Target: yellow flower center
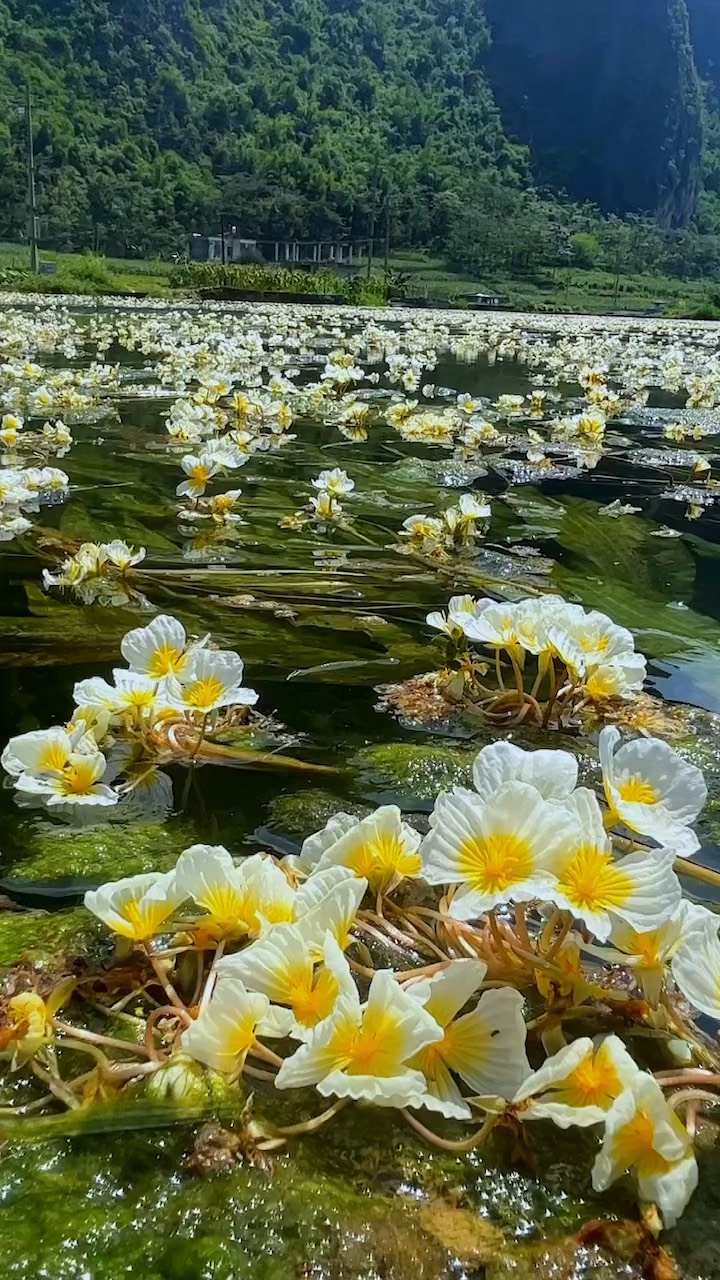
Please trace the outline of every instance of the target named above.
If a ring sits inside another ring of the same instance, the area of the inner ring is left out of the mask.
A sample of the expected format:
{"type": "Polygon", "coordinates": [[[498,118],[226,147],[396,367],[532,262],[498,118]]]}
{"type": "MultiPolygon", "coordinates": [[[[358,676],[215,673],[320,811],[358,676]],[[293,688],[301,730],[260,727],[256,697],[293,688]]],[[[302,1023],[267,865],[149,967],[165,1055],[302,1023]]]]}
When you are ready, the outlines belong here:
{"type": "Polygon", "coordinates": [[[321,968],[316,975],[309,975],[305,981],[299,983],[292,993],[291,1002],[293,1011],[298,1022],[307,1027],[312,1027],[327,1017],[331,1013],[339,991],[339,984],[333,973],[325,968],[321,968]]]}
{"type": "Polygon", "coordinates": [[[190,478],[193,483],[197,485],[206,485],[210,477],[210,469],[206,466],[202,465],[198,465],[191,470],[190,474],[190,478]]]}
{"type": "Polygon", "coordinates": [[[485,893],[496,893],[528,878],[533,869],[532,851],[529,842],[521,839],[511,832],[496,832],[483,839],[479,836],[468,839],[461,846],[458,866],[463,878],[472,888],[485,893]]]}
{"type": "Polygon", "coordinates": [[[600,911],[622,906],[633,891],[633,882],[628,874],[617,869],[609,852],[592,845],[580,847],[562,871],[559,878],[561,890],[573,905],[580,909],[600,911]]]}
{"type": "Polygon", "coordinates": [[[140,689],[135,689],[128,692],[125,696],[126,705],[130,708],[134,707],[143,709],[152,706],[156,696],[152,690],[140,689]]]}
{"type": "Polygon", "coordinates": [[[349,856],[347,866],[359,877],[367,878],[372,888],[376,889],[384,886],[398,876],[413,876],[419,874],[422,865],[418,852],[407,849],[401,835],[396,832],[379,832],[357,846],[349,856]]]}
{"type": "Polygon", "coordinates": [[[183,697],[186,705],[201,710],[211,709],[224,695],[227,689],[217,677],[211,676],[195,682],[185,689],[183,697]]]}
{"type": "Polygon", "coordinates": [[[622,799],[627,802],[646,804],[656,804],[660,796],[650,783],[639,775],[631,775],[618,784],[617,789],[622,799]]]}
{"type": "Polygon", "coordinates": [[[616,1069],[609,1056],[601,1047],[594,1056],[588,1055],[568,1077],[554,1094],[554,1100],[561,1102],[573,1107],[598,1106],[607,1110],[622,1091],[622,1085],[616,1069]]]}
{"type": "Polygon", "coordinates": [[[369,1075],[379,1077],[391,1077],[399,1072],[403,1053],[403,1038],[396,1014],[391,1010],[379,1009],[366,1012],[360,1029],[353,1021],[339,1025],[329,1047],[335,1066],[343,1068],[351,1075],[369,1075]]]}
{"type": "Polygon", "coordinates": [[[127,930],[116,927],[116,931],[136,940],[141,940],[151,937],[170,914],[173,908],[168,904],[161,901],[147,903],[142,905],[140,899],[131,899],[118,907],[118,913],[127,923],[127,930]]]}
{"type": "Polygon", "coordinates": [[[68,795],[90,795],[97,780],[94,762],[80,762],[65,768],[61,781],[62,793],[68,795]]]}
{"type": "Polygon", "coordinates": [[[637,1165],[642,1174],[651,1176],[662,1174],[671,1168],[671,1164],[654,1149],[655,1129],[651,1118],[641,1110],[630,1121],[617,1132],[614,1138],[614,1153],[617,1163],[626,1169],[637,1165]]]}
{"type": "Polygon", "coordinates": [[[153,654],[148,665],[148,674],[155,679],[159,679],[170,674],[174,674],[181,670],[185,663],[186,658],[182,651],[167,643],[158,647],[153,654]]]}
{"type": "Polygon", "coordinates": [[[38,757],[36,768],[41,771],[62,771],[67,763],[68,757],[68,753],[66,745],[61,743],[54,742],[49,744],[43,749],[38,757]]]}

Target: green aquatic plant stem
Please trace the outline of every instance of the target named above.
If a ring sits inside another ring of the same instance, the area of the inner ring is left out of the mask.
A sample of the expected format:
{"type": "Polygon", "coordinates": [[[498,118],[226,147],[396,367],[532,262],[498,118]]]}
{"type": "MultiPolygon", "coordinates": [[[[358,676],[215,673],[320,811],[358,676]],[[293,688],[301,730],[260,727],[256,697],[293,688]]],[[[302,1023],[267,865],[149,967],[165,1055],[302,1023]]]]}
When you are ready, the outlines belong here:
{"type": "Polygon", "coordinates": [[[449,1152],[460,1153],[468,1152],[482,1145],[497,1121],[497,1115],[493,1113],[488,1115],[480,1129],[466,1139],[456,1140],[445,1139],[436,1134],[422,1123],[406,1109],[402,1109],[401,1114],[410,1127],[414,1130],[428,1142],[442,1150],[449,1152]]]}

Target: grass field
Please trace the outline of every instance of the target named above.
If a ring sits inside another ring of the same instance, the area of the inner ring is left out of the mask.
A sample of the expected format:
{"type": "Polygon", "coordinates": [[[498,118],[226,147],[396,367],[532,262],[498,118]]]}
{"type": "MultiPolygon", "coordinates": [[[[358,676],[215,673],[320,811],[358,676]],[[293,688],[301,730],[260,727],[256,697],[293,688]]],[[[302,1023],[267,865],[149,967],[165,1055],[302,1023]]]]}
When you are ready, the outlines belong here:
{"type": "MultiPolygon", "coordinates": [[[[480,292],[501,294],[516,309],[594,313],[623,312],[648,312],[663,315],[688,315],[708,307],[711,294],[720,294],[720,284],[715,282],[685,281],[668,277],[622,276],[618,280],[608,272],[560,268],[529,280],[490,272],[481,277],[450,271],[442,259],[422,251],[391,254],[389,268],[408,277],[407,294],[438,299],[459,299],[464,295],[480,292]]],[[[139,294],[155,297],[170,297],[173,292],[171,278],[176,266],[170,261],[116,259],[90,254],[65,254],[42,250],[40,260],[56,264],[56,274],[35,276],[30,273],[28,247],[0,242],[0,288],[53,293],[106,294],[139,294]]],[[[374,274],[382,275],[384,265],[382,259],[376,259],[374,274]]]]}

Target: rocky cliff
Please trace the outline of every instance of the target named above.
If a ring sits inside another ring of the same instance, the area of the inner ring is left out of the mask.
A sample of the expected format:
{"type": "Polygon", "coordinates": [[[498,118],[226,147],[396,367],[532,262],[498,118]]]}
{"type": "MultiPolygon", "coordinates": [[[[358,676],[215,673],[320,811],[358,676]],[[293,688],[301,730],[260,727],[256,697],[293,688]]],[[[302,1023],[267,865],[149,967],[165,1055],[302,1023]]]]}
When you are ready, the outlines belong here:
{"type": "MultiPolygon", "coordinates": [[[[695,211],[701,179],[702,133],[702,101],[689,30],[686,0],[484,0],[493,40],[485,65],[507,132],[530,146],[537,181],[566,191],[574,198],[591,200],[610,213],[653,212],[668,226],[685,226],[695,211]]],[[[690,0],[698,18],[713,28],[720,57],[720,0],[690,0]]]]}

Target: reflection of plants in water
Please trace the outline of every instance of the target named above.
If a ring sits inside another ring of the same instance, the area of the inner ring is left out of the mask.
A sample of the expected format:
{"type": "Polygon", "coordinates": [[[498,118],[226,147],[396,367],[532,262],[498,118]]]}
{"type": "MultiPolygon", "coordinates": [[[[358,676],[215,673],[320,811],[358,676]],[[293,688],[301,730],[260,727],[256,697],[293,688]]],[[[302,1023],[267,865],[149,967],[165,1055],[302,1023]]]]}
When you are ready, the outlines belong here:
{"type": "Polygon", "coordinates": [[[451,702],[469,703],[491,721],[508,726],[524,722],[557,728],[579,723],[579,713],[589,704],[599,707],[619,699],[631,698],[643,685],[646,674],[646,660],[635,651],[633,635],[600,612],[587,610],[550,595],[509,603],[458,595],[450,600],[447,613],[437,612],[428,615],[427,623],[447,636],[448,667],[434,677],[434,685],[451,702]],[[477,647],[490,653],[484,660],[477,652],[477,647]]]}
{"type": "MultiPolygon", "coordinates": [[[[86,895],[86,905],[119,939],[115,965],[73,976],[16,972],[1,1007],[0,1052],[14,1068],[41,1081],[42,1094],[5,1117],[61,1104],[70,1107],[141,1089],[196,1109],[210,1096],[202,1068],[226,1076],[230,1087],[244,1077],[281,1090],[312,1087],[330,1103],[320,1114],[287,1127],[249,1122],[246,1138],[260,1152],[322,1127],[354,1101],[397,1110],[423,1139],[453,1153],[481,1147],[499,1123],[516,1132],[540,1119],[596,1132],[593,1185],[600,1192],[630,1170],[641,1200],[655,1202],[666,1227],[674,1226],[698,1183],[693,1141],[697,1111],[718,1095],[720,1056],[692,1022],[678,993],[711,1017],[720,1018],[720,946],[715,915],[683,898],[676,871],[709,873],[677,857],[698,848],[692,825],[707,798],[703,775],[659,739],[620,742],[618,730],[607,728],[600,735],[602,793],[578,785],[577,761],[564,751],[526,752],[506,741],[489,745],[474,760],[473,788],[439,795],[424,839],[389,805],[361,819],[340,812],[282,862],[260,853],[236,863],[224,848],[197,844],[183,853],[173,871],[110,882],[86,895]],[[90,1007],[128,1025],[127,1039],[99,1030],[90,1007]],[[444,1119],[469,1125],[468,1135],[458,1138],[438,1127],[444,1119]]],[[[131,633],[130,646],[143,665],[189,666],[212,650],[179,648],[165,621],[163,636],[131,633]]]]}
{"type": "MultiPolygon", "coordinates": [[[[244,664],[236,652],[211,648],[209,636],[190,642],[180,621],[160,614],[148,625],[126,633],[120,648],[129,668],[114,670],[112,684],[97,676],[77,682],[74,689],[75,711],[69,725],[34,731],[12,738],[0,757],[21,804],[43,808],[64,820],[85,823],[142,816],[147,821],[164,819],[173,805],[172,785],[159,766],[175,762],[191,767],[206,763],[267,763],[263,755],[207,742],[208,735],[247,724],[258,694],[242,685],[244,664]]],[[[279,767],[305,767],[285,757],[277,759],[279,767]]]]}

